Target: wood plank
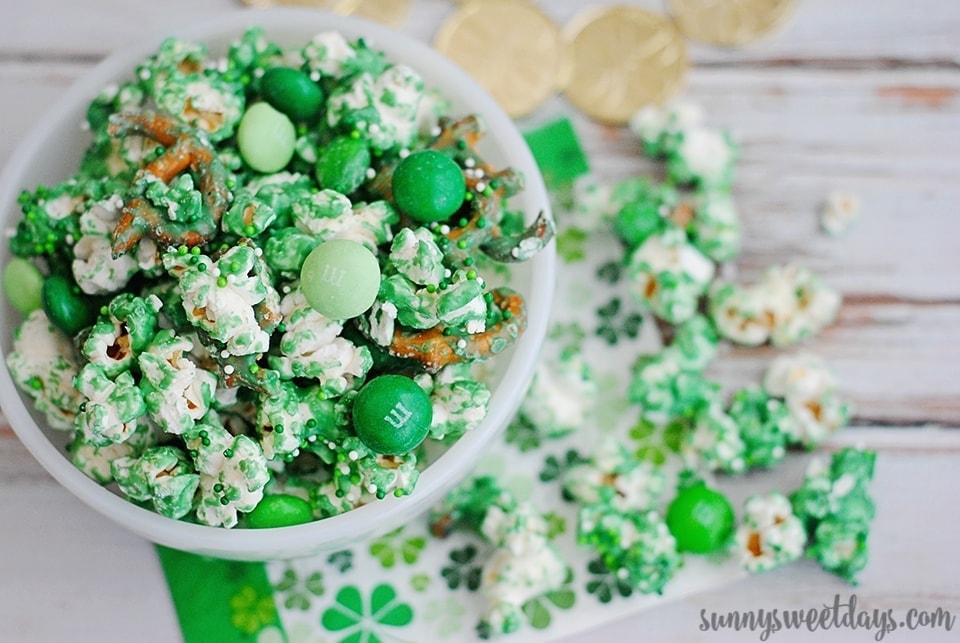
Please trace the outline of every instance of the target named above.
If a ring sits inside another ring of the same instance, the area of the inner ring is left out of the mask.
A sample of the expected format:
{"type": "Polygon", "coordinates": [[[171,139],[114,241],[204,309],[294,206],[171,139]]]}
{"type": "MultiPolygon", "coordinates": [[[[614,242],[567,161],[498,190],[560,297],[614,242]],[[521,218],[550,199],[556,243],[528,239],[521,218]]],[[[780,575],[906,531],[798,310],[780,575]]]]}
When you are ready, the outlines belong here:
{"type": "MultiPolygon", "coordinates": [[[[837,374],[842,393],[855,404],[855,421],[863,423],[888,422],[916,423],[937,422],[960,427],[960,332],[960,306],[952,305],[919,306],[899,303],[878,304],[852,301],[843,306],[837,323],[798,349],[811,351],[825,358],[837,374]]],[[[745,384],[759,381],[766,366],[781,350],[770,348],[732,348],[725,351],[709,369],[708,373],[723,383],[728,391],[745,384]]]]}
{"type": "MultiPolygon", "coordinates": [[[[690,46],[690,58],[700,64],[730,64],[761,61],[777,64],[804,61],[831,66],[851,61],[880,66],[885,62],[934,63],[954,67],[960,53],[960,41],[956,37],[960,16],[960,4],[938,0],[914,0],[906,11],[901,0],[876,0],[839,6],[831,0],[798,0],[795,13],[785,25],[754,45],[732,50],[696,45],[690,46]]],[[[0,26],[0,57],[31,55],[101,57],[138,39],[146,29],[151,32],[189,21],[201,20],[243,8],[239,0],[205,0],[202,4],[189,0],[169,0],[161,5],[113,0],[100,0],[94,13],[87,4],[57,0],[36,0],[11,4],[0,26]]],[[[442,18],[455,9],[451,0],[417,0],[403,30],[428,41],[442,18]]],[[[578,0],[552,0],[539,4],[553,18],[564,25],[583,8],[578,0]]],[[[620,4],[633,4],[662,14],[662,0],[623,0],[620,4]]]]}
{"type": "MultiPolygon", "coordinates": [[[[909,300],[960,300],[960,255],[955,251],[960,225],[955,206],[960,197],[960,72],[898,70],[883,72],[700,69],[692,76],[689,97],[705,106],[711,123],[730,129],[743,146],[736,191],[744,223],[746,249],[739,263],[744,280],[754,280],[768,264],[790,260],[812,268],[845,294],[900,297],[909,300]],[[816,209],[821,199],[833,188],[844,188],[862,197],[863,217],[843,238],[829,238],[818,231],[816,209]]],[[[85,70],[86,65],[0,63],[0,92],[18,98],[6,115],[9,135],[0,137],[0,163],[10,154],[16,135],[39,121],[44,108],[74,78],[85,70]]],[[[649,171],[650,165],[639,157],[633,137],[621,128],[605,128],[577,114],[574,121],[598,176],[613,179],[649,171]]],[[[567,104],[558,97],[522,127],[564,112],[567,104]]]]}
{"type": "MultiPolygon", "coordinates": [[[[831,285],[848,294],[887,295],[909,299],[960,301],[960,255],[956,251],[960,230],[956,209],[960,196],[960,72],[929,70],[867,72],[784,69],[698,69],[691,77],[688,97],[706,108],[709,123],[729,129],[742,146],[735,191],[744,226],[744,252],[738,263],[744,280],[755,280],[769,263],[795,262],[817,271],[831,285]],[[829,190],[840,188],[860,196],[863,216],[847,233],[835,239],[818,231],[817,207],[829,190]]],[[[598,177],[621,178],[649,172],[652,166],[640,158],[633,137],[623,129],[604,127],[576,114],[574,122],[598,177]]],[[[565,112],[566,105],[558,98],[531,121],[547,120],[565,112]]]]}

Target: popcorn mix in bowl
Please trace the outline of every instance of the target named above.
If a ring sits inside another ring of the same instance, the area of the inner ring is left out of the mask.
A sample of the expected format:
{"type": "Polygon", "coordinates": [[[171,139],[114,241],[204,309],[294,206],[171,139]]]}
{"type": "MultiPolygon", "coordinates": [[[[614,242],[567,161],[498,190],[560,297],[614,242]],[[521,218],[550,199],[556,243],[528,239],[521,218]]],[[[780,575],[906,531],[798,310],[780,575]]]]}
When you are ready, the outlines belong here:
{"type": "Polygon", "coordinates": [[[445,447],[481,425],[491,403],[493,379],[481,377],[474,365],[509,349],[526,329],[526,297],[494,282],[502,264],[530,259],[550,241],[554,226],[545,212],[527,222],[510,199],[523,188],[524,176],[514,169],[493,167],[479,151],[485,122],[475,115],[452,119],[450,101],[406,64],[393,62],[367,42],[328,28],[294,48],[270,41],[263,29],[249,28],[219,57],[191,39],[167,38],[127,79],[104,88],[85,111],[90,143],[69,178],[24,190],[4,273],[9,302],[22,314],[5,358],[13,380],[49,428],[64,432],[73,464],[99,484],[114,483],[127,500],[165,516],[215,527],[280,527],[336,516],[375,500],[411,494],[429,457],[426,441],[445,447]]]}

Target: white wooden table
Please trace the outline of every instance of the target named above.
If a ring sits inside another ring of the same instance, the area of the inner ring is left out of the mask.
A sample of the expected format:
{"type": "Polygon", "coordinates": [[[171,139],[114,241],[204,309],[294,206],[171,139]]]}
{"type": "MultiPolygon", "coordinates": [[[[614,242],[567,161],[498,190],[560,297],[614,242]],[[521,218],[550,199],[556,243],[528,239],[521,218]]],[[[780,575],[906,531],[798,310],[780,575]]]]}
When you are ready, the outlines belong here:
{"type": "MultiPolygon", "coordinates": [[[[960,3],[942,0],[799,0],[796,15],[786,28],[757,46],[728,52],[694,45],[688,95],[705,106],[712,123],[732,129],[743,145],[736,190],[747,233],[739,272],[751,280],[769,263],[791,259],[813,268],[846,296],[839,322],[808,346],[834,364],[846,394],[858,404],[853,427],[840,433],[830,445],[859,444],[880,451],[874,485],[879,511],[871,539],[872,559],[855,591],[808,561],[608,625],[590,640],[758,640],[755,632],[700,632],[700,612],[817,607],[856,591],[862,609],[944,608],[960,616],[960,559],[955,537],[960,529],[960,189],[960,3]],[[861,195],[864,217],[845,237],[834,239],[818,234],[815,207],[827,191],[837,186],[861,195]]],[[[62,490],[34,461],[3,422],[0,435],[0,641],[177,641],[181,637],[152,546],[101,519],[62,490]]],[[[136,41],[140,32],[240,9],[235,0],[167,0],[161,4],[138,1],[7,0],[0,23],[0,163],[64,88],[108,53],[136,41]]],[[[573,118],[597,174],[616,179],[645,170],[626,132],[593,124],[557,98],[523,125],[566,113],[573,118]]],[[[773,352],[732,350],[713,372],[731,386],[757,378],[773,352]]],[[[416,0],[404,30],[427,41],[454,5],[452,0],[416,0]]],[[[576,0],[541,0],[540,5],[561,23],[587,4],[576,0]]],[[[887,640],[956,640],[960,625],[950,633],[894,632],[887,640]]],[[[837,630],[816,634],[818,640],[869,640],[873,633],[837,630]]],[[[779,632],[772,641],[811,641],[810,632],[779,632]]],[[[783,474],[801,480],[802,468],[795,464],[783,474]]],[[[659,11],[659,2],[646,0],[638,3],[659,11]]]]}

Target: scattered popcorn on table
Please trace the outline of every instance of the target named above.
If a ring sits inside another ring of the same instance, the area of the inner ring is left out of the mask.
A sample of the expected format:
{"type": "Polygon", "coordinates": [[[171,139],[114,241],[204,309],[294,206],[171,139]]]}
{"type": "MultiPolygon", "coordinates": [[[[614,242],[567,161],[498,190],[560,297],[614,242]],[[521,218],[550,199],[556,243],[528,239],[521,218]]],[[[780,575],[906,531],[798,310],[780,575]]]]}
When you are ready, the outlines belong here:
{"type": "Polygon", "coordinates": [[[655,315],[670,323],[681,323],[696,314],[699,299],[706,291],[714,275],[715,269],[713,263],[691,244],[682,229],[670,228],[659,234],[652,235],[632,253],[628,261],[628,272],[632,286],[631,290],[639,301],[651,309],[655,315]]]}
{"type": "Polygon", "coordinates": [[[859,219],[861,206],[859,197],[854,194],[839,190],[831,190],[820,207],[819,216],[820,227],[823,231],[832,236],[840,236],[859,219]]]}
{"type": "Polygon", "coordinates": [[[676,541],[663,520],[656,511],[619,511],[606,503],[582,506],[579,515],[577,534],[577,542],[596,551],[609,571],[626,581],[641,593],[662,593],[667,583],[681,566],[682,559],[676,548],[676,541]]]}
{"type": "Polygon", "coordinates": [[[789,443],[811,448],[817,445],[832,433],[846,426],[850,419],[851,405],[840,397],[835,376],[822,359],[810,353],[802,352],[795,354],[777,356],[768,367],[763,378],[764,389],[772,396],[782,398],[790,417],[790,422],[784,424],[789,443]]]}
{"type": "Polygon", "coordinates": [[[794,432],[789,412],[785,405],[779,400],[770,396],[768,392],[758,386],[749,386],[735,392],[727,413],[739,429],[739,437],[743,443],[745,468],[750,469],[757,467],[770,468],[781,462],[785,456],[788,439],[794,432]]]}
{"type": "Polygon", "coordinates": [[[523,607],[529,601],[566,584],[570,576],[570,569],[550,541],[546,522],[529,504],[517,502],[513,495],[500,487],[492,477],[480,476],[460,485],[447,495],[444,501],[431,511],[429,522],[434,536],[443,537],[457,529],[468,529],[479,534],[496,548],[484,564],[481,576],[480,593],[487,599],[487,607],[478,629],[484,637],[515,632],[527,620],[523,607]]]}
{"type": "Polygon", "coordinates": [[[790,498],[795,513],[804,524],[808,535],[807,556],[815,559],[827,570],[854,584],[856,574],[865,567],[868,559],[867,541],[871,522],[875,514],[875,507],[867,488],[872,477],[876,456],[874,452],[850,448],[846,448],[833,454],[829,464],[819,458],[811,461],[803,484],[790,498]]]}
{"type": "Polygon", "coordinates": [[[724,409],[719,399],[715,397],[689,407],[687,412],[692,428],[686,435],[681,452],[688,467],[695,468],[700,464],[710,471],[722,471],[726,473],[740,473],[746,470],[746,447],[741,437],[737,423],[724,409]]]}
{"type": "Polygon", "coordinates": [[[803,554],[807,536],[802,522],[793,513],[790,500],[781,493],[773,492],[764,495],[757,495],[748,499],[745,505],[745,515],[741,525],[737,530],[735,538],[743,566],[752,573],[766,572],[799,559],[803,554]]]}
{"type": "Polygon", "coordinates": [[[611,438],[602,441],[586,462],[574,465],[563,476],[563,489],[565,495],[582,504],[609,503],[612,508],[622,511],[642,511],[655,508],[666,488],[666,477],[660,468],[647,461],[641,461],[625,446],[611,438]]]}
{"type": "Polygon", "coordinates": [[[826,286],[811,271],[792,265],[770,267],[764,274],[760,282],[749,286],[718,282],[710,289],[710,314],[720,334],[733,342],[749,346],[758,346],[768,341],[775,346],[790,346],[814,335],[835,319],[841,302],[840,295],[826,286]]]}
{"type": "Polygon", "coordinates": [[[593,410],[597,393],[597,385],[590,368],[579,353],[571,352],[554,359],[542,358],[537,366],[529,388],[518,413],[518,419],[532,426],[541,438],[552,438],[562,436],[584,427],[593,410]]]}

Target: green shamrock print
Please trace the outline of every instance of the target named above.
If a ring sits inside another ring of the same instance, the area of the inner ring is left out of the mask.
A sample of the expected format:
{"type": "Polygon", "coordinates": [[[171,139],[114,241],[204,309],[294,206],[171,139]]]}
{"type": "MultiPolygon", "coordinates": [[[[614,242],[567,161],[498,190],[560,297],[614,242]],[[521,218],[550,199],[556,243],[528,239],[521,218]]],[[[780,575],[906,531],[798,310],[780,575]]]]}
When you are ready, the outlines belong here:
{"type": "Polygon", "coordinates": [[[287,609],[299,609],[305,611],[309,609],[311,602],[311,596],[318,597],[324,594],[323,576],[319,571],[315,571],[305,578],[300,578],[292,567],[287,567],[284,571],[282,577],[275,587],[278,594],[285,594],[284,605],[287,609]]]}
{"type": "Polygon", "coordinates": [[[588,461],[574,449],[568,449],[562,458],[558,458],[553,455],[549,455],[545,458],[543,467],[538,476],[542,482],[550,482],[559,479],[572,466],[588,461]]]}
{"type": "Polygon", "coordinates": [[[629,436],[639,443],[636,452],[637,457],[657,465],[663,465],[671,454],[679,454],[682,444],[686,425],[681,421],[671,422],[662,427],[658,427],[642,419],[630,429],[629,436]]]}
{"type": "Polygon", "coordinates": [[[328,564],[338,569],[341,573],[345,573],[351,569],[353,565],[353,554],[352,550],[343,550],[331,553],[327,559],[328,564]]]}
{"type": "Polygon", "coordinates": [[[446,580],[448,587],[452,590],[458,589],[463,583],[469,591],[476,591],[480,586],[482,570],[481,566],[473,564],[477,556],[477,549],[473,544],[468,544],[464,548],[452,550],[448,556],[452,564],[441,568],[441,576],[446,580]]]}
{"type": "Polygon", "coordinates": [[[243,585],[229,600],[231,615],[231,623],[236,629],[245,634],[251,635],[278,621],[278,616],[272,596],[259,593],[252,585],[243,585]]]}
{"type": "Polygon", "coordinates": [[[412,589],[417,592],[421,593],[427,590],[430,584],[430,577],[424,573],[418,573],[411,576],[410,582],[412,589]]]}
{"type": "Polygon", "coordinates": [[[414,614],[410,605],[399,600],[393,587],[387,584],[380,584],[373,588],[368,601],[357,587],[352,585],[345,586],[338,591],[334,604],[323,612],[321,619],[322,626],[328,631],[343,633],[338,643],[381,643],[386,636],[392,638],[390,633],[383,630],[387,627],[404,627],[412,622],[414,614]]]}
{"type": "Polygon", "coordinates": [[[600,602],[605,604],[611,601],[615,592],[624,597],[629,597],[633,591],[632,586],[612,572],[608,568],[601,558],[597,558],[588,562],[587,571],[595,577],[586,583],[587,592],[595,596],[600,602]]]}
{"type": "Polygon", "coordinates": [[[375,540],[370,544],[369,551],[370,555],[378,560],[383,568],[390,569],[395,565],[398,555],[406,564],[411,565],[417,562],[421,551],[426,547],[426,539],[420,535],[408,538],[401,538],[403,526],[375,540]]]}
{"type": "Polygon", "coordinates": [[[571,227],[557,234],[556,239],[557,254],[567,263],[573,263],[585,259],[586,255],[585,245],[589,235],[583,230],[571,227]]]}
{"type": "Polygon", "coordinates": [[[616,345],[624,336],[630,339],[636,339],[643,323],[643,317],[640,313],[635,311],[623,314],[621,299],[616,297],[596,310],[596,314],[601,319],[594,333],[610,345],[616,345]]]}
{"type": "Polygon", "coordinates": [[[522,415],[517,415],[506,428],[505,437],[505,441],[509,444],[513,444],[522,452],[527,452],[535,449],[539,447],[541,443],[539,435],[535,425],[534,425],[522,415]]]}

